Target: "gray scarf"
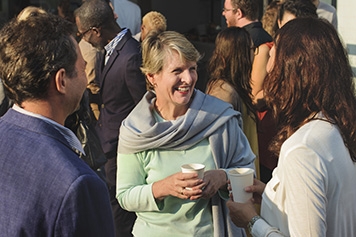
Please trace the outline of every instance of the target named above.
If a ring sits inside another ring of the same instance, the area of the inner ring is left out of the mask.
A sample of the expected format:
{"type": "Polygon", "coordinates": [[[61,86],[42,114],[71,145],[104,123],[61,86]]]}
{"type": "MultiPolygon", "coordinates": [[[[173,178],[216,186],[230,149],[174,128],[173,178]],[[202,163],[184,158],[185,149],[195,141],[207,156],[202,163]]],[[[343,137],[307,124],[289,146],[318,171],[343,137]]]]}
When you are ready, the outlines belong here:
{"type": "Polygon", "coordinates": [[[173,121],[157,122],[153,115],[154,105],[156,98],[154,92],[147,92],[139,103],[123,122],[120,132],[119,145],[118,153],[134,153],[150,149],[159,149],[182,150],[187,149],[213,134],[219,128],[228,121],[231,117],[236,116],[241,122],[240,114],[236,111],[232,110],[230,105],[226,103],[222,103],[214,97],[209,96],[197,90],[196,90],[193,96],[191,105],[186,114],[173,121]]]}
{"type": "MultiPolygon", "coordinates": [[[[216,169],[222,168],[226,169],[238,167],[247,167],[254,168],[254,162],[255,156],[252,152],[249,143],[241,129],[242,122],[240,113],[232,109],[231,105],[211,96],[205,94],[196,89],[190,106],[185,115],[184,115],[175,120],[171,121],[157,122],[153,114],[154,106],[156,95],[152,92],[147,92],[142,99],[123,122],[121,127],[119,140],[118,153],[124,154],[135,153],[151,149],[182,150],[188,149],[198,143],[203,139],[208,138],[214,158],[216,169]]],[[[232,236],[236,237],[241,236],[246,236],[244,230],[235,226],[228,216],[228,211],[224,200],[217,194],[211,198],[214,229],[214,236],[232,236]]]]}

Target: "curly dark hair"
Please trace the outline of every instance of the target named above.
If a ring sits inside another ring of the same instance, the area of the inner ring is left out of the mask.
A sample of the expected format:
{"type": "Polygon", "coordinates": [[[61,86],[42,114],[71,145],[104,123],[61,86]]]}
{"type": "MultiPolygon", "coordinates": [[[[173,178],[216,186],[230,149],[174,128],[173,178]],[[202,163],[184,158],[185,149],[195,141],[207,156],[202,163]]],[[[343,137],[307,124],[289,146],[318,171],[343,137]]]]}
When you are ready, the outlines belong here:
{"type": "Polygon", "coordinates": [[[309,0],[285,0],[280,6],[278,14],[278,20],[281,22],[286,11],[292,14],[297,18],[306,17],[311,17],[318,18],[316,6],[309,0]]]}
{"type": "Polygon", "coordinates": [[[75,63],[77,59],[76,47],[72,37],[75,31],[73,24],[57,16],[48,13],[29,17],[25,20],[19,21],[15,18],[5,25],[0,32],[0,76],[7,91],[9,98],[21,106],[23,101],[31,99],[37,100],[46,98],[48,90],[51,80],[59,69],[64,68],[70,77],[76,76],[75,63]]]}
{"type": "Polygon", "coordinates": [[[334,27],[327,21],[320,19],[307,17],[294,19],[282,27],[277,33],[275,45],[275,58],[272,70],[265,79],[264,90],[266,100],[273,110],[279,125],[279,131],[271,148],[278,153],[283,142],[304,124],[310,120],[312,115],[322,111],[328,122],[338,125],[345,144],[349,150],[352,160],[356,162],[356,105],[355,88],[352,71],[349,63],[347,53],[334,27]]]}
{"type": "Polygon", "coordinates": [[[74,16],[79,18],[80,21],[83,28],[95,27],[110,28],[111,26],[116,24],[116,20],[115,20],[113,11],[108,2],[110,1],[96,0],[91,0],[89,1],[87,0],[78,8],[74,11],[74,16]]]}

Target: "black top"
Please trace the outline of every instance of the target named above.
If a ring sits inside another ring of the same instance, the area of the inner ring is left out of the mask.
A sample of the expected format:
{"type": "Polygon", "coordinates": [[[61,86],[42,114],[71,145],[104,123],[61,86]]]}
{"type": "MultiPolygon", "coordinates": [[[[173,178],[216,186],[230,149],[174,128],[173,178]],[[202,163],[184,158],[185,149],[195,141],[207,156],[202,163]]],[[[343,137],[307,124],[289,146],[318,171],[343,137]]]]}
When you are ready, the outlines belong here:
{"type": "Polygon", "coordinates": [[[263,29],[262,24],[261,22],[254,22],[242,27],[248,31],[256,47],[260,46],[262,44],[273,41],[272,37],[263,29]]]}

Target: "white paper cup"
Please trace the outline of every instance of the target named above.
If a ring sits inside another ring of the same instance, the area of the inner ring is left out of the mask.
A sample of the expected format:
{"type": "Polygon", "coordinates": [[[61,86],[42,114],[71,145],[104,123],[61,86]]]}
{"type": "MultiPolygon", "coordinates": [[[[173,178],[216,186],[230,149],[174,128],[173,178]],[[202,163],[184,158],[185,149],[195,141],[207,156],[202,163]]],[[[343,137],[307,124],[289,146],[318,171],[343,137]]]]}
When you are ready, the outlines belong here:
{"type": "Polygon", "coordinates": [[[254,170],[250,168],[235,168],[237,169],[233,169],[228,172],[231,186],[233,195],[234,202],[244,203],[248,201],[252,196],[252,193],[247,193],[244,189],[245,187],[253,185],[254,175],[254,170]]]}
{"type": "Polygon", "coordinates": [[[181,166],[181,169],[182,173],[197,173],[199,179],[203,179],[204,175],[204,173],[205,165],[203,164],[192,163],[190,164],[185,164],[181,166]]]}

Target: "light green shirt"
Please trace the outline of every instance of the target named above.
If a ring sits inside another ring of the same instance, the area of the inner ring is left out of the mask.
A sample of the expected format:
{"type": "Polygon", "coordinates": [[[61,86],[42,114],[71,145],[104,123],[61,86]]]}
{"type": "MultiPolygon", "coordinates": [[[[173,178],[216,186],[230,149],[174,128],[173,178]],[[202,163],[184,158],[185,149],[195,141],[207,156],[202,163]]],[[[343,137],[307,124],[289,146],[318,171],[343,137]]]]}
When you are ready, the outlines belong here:
{"type": "Polygon", "coordinates": [[[187,150],[182,151],[152,150],[141,152],[134,154],[119,154],[118,161],[118,183],[117,187],[119,195],[119,201],[125,209],[136,212],[137,219],[133,229],[133,233],[135,237],[146,236],[144,237],[153,236],[213,236],[213,229],[211,211],[209,200],[201,199],[194,201],[188,200],[184,200],[171,196],[167,197],[162,201],[157,203],[153,197],[151,188],[153,183],[163,179],[170,175],[181,171],[180,166],[186,163],[201,163],[206,165],[205,171],[213,169],[215,167],[210,147],[207,138],[201,142],[187,150]]]}
{"type": "MultiPolygon", "coordinates": [[[[146,157],[139,152],[145,151],[148,155],[152,150],[174,150],[187,151],[207,138],[209,145],[200,152],[193,152],[198,156],[192,156],[188,153],[185,157],[190,157],[189,161],[194,162],[205,154],[209,154],[213,161],[214,169],[222,169],[226,170],[238,167],[245,167],[254,168],[254,160],[255,156],[252,152],[246,138],[240,129],[241,121],[240,113],[232,109],[231,105],[213,97],[205,94],[198,90],[195,90],[190,106],[185,114],[173,121],[158,122],[153,114],[156,97],[154,93],[150,91],[146,93],[142,99],[123,122],[121,127],[118,148],[118,164],[117,197],[122,207],[141,214],[145,212],[160,212],[165,215],[162,211],[164,202],[158,206],[155,201],[152,194],[152,183],[148,183],[146,178],[151,176],[149,169],[145,169],[153,158],[146,157]],[[131,166],[121,161],[121,154],[136,154],[141,154],[131,156],[137,163],[131,166]],[[121,183],[120,177],[125,181],[121,183]]],[[[226,205],[228,194],[227,190],[223,192],[219,192],[210,198],[214,237],[228,236],[238,237],[246,235],[244,229],[238,227],[231,222],[226,205]]],[[[171,158],[163,168],[172,167],[179,173],[180,169],[174,163],[178,163],[171,158]]],[[[185,230],[175,232],[171,229],[167,236],[182,234],[185,230]]],[[[190,228],[195,226],[186,221],[185,228],[190,228]]],[[[169,229],[174,227],[168,220],[162,225],[170,225],[169,229]]],[[[168,215],[174,215],[177,210],[169,210],[168,215]]],[[[165,172],[163,176],[169,175],[167,170],[157,172],[165,172]]],[[[147,228],[146,237],[152,228],[147,228]]],[[[198,234],[190,234],[190,236],[198,236],[198,234]]],[[[148,220],[153,220],[146,215],[148,220]]],[[[204,220],[199,222],[205,224],[204,220]]],[[[208,168],[210,165],[205,164],[208,168]]],[[[156,169],[162,168],[157,166],[156,169]]],[[[173,151],[169,155],[173,155],[173,151]]]]}

